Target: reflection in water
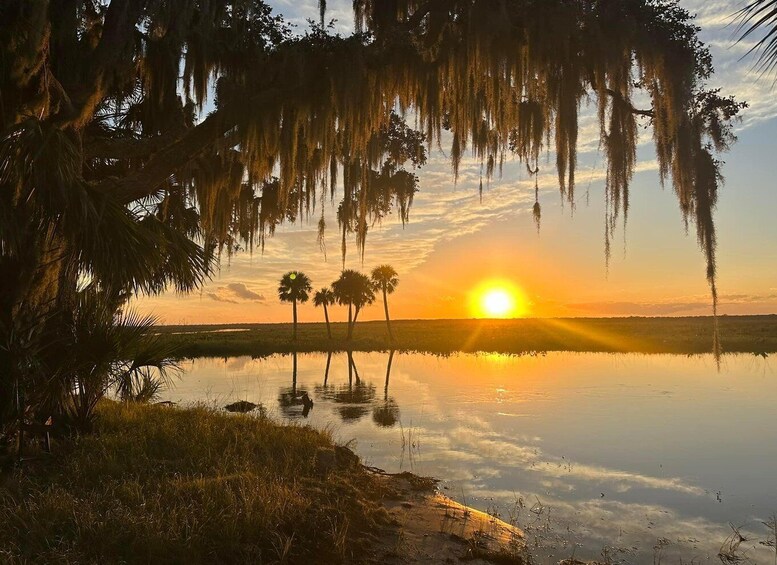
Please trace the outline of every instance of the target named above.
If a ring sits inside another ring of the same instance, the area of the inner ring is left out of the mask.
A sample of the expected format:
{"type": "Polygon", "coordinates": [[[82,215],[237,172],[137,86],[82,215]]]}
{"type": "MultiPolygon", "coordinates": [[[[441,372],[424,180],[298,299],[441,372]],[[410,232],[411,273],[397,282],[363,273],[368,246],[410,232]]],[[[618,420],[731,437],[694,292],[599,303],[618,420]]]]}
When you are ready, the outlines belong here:
{"type": "Polygon", "coordinates": [[[327,353],[327,355],[326,366],[324,375],[323,386],[326,387],[328,382],[329,373],[330,369],[332,356],[332,352],[331,351],[327,353]]]}
{"type": "MultiPolygon", "coordinates": [[[[219,396],[219,405],[244,398],[267,405],[276,401],[279,388],[284,399],[297,399],[308,389],[316,398],[316,410],[307,415],[311,426],[332,429],[338,441],[357,440],[356,448],[367,464],[395,472],[407,465],[417,473],[442,478],[446,493],[481,510],[497,511],[503,519],[515,519],[527,533],[536,564],[554,563],[574,555],[577,559],[650,564],[660,557],[663,563],[718,561],[717,553],[731,532],[730,521],[749,539],[738,547],[754,563],[773,563],[775,557],[764,522],[777,510],[777,493],[773,471],[777,466],[777,429],[774,425],[774,400],[777,396],[777,379],[768,359],[746,355],[725,357],[720,374],[711,355],[698,357],[557,353],[534,357],[459,355],[448,358],[390,353],[327,354],[301,354],[298,367],[294,356],[275,356],[265,359],[195,360],[180,382],[164,399],[186,403],[219,396]],[[375,393],[378,382],[384,381],[383,395],[375,393]]],[[[283,400],[274,417],[300,417],[302,407],[283,400]]]]}
{"type": "Polygon", "coordinates": [[[373,408],[373,421],[378,425],[382,427],[393,427],[399,419],[400,415],[399,407],[393,398],[389,398],[388,393],[389,383],[392,364],[395,351],[391,350],[388,357],[385,380],[384,393],[384,398],[383,403],[373,408]]]}
{"type": "Polygon", "coordinates": [[[328,357],[327,368],[325,372],[324,385],[315,387],[316,394],[319,399],[333,402],[340,405],[336,410],[344,422],[357,421],[370,412],[369,407],[375,398],[376,394],[375,386],[370,383],[365,383],[360,377],[351,351],[347,353],[348,367],[348,385],[327,385],[330,357],[328,357]]]}
{"type": "Polygon", "coordinates": [[[287,418],[307,418],[313,406],[313,402],[310,398],[308,391],[304,389],[297,389],[297,351],[292,352],[292,387],[281,387],[278,398],[278,402],[282,412],[287,418]]]}

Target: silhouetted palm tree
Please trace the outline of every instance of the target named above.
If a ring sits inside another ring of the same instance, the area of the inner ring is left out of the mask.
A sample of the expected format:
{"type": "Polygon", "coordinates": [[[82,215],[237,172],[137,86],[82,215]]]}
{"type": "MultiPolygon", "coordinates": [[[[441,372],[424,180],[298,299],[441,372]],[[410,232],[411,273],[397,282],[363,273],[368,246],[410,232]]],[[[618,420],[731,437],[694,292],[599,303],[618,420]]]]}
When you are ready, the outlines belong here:
{"type": "Polygon", "coordinates": [[[316,292],[313,299],[314,304],[316,307],[323,306],[327,330],[329,340],[332,336],[330,325],[330,322],[328,314],[328,306],[334,304],[336,300],[334,293],[329,287],[324,287],[316,292]]]}
{"type": "Polygon", "coordinates": [[[353,334],[353,330],[359,313],[363,307],[374,302],[375,296],[372,283],[367,276],[354,270],[347,269],[342,272],[340,277],[332,283],[332,289],[339,305],[348,305],[349,309],[347,339],[350,340],[353,334]]]}
{"type": "Polygon", "coordinates": [[[777,66],[777,0],[753,0],[738,12],[739,22],[740,42],[761,30],[765,30],[765,35],[756,42],[751,52],[760,51],[757,65],[760,70],[766,73],[773,71],[777,66]]]}
{"type": "Polygon", "coordinates": [[[376,289],[382,291],[385,315],[390,342],[394,341],[391,325],[387,301],[387,294],[393,293],[399,283],[398,274],[391,265],[386,264],[376,267],[371,274],[371,279],[376,289]]]}
{"type": "Polygon", "coordinates": [[[297,335],[297,302],[304,303],[308,301],[309,297],[308,293],[313,289],[309,278],[303,273],[295,271],[287,272],[281,279],[278,289],[278,295],[281,302],[291,302],[293,305],[293,340],[296,341],[297,335]]]}

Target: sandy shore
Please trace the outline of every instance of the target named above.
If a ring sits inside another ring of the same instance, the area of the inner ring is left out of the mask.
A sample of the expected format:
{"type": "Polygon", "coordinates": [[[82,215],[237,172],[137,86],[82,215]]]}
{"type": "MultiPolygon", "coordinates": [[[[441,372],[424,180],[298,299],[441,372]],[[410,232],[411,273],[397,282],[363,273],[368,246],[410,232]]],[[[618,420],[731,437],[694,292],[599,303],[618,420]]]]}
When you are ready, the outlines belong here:
{"type": "Polygon", "coordinates": [[[518,528],[490,515],[462,505],[446,497],[437,491],[433,481],[419,478],[407,473],[396,475],[381,473],[381,479],[387,482],[387,490],[392,493],[383,503],[389,517],[389,525],[373,536],[371,563],[408,563],[443,564],[464,562],[476,564],[524,564],[529,562],[523,532],[518,528]]]}

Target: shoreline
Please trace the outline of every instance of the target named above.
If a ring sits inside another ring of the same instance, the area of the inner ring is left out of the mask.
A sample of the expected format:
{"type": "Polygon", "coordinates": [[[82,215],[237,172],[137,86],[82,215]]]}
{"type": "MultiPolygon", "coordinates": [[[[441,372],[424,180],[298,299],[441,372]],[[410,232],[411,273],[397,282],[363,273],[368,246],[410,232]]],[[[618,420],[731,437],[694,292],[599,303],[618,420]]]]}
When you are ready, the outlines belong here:
{"type": "Polygon", "coordinates": [[[523,565],[531,562],[523,531],[518,526],[505,522],[501,519],[455,501],[434,488],[417,487],[420,480],[421,486],[428,480],[409,473],[392,474],[380,473],[390,483],[399,496],[384,500],[383,505],[391,519],[376,537],[371,563],[414,563],[445,564],[462,561],[478,564],[523,565]]]}
{"type": "Polygon", "coordinates": [[[436,490],[437,481],[408,473],[391,474],[365,466],[349,448],[335,444],[327,433],[307,427],[201,408],[182,408],[106,401],[101,404],[96,434],[54,439],[52,454],[29,460],[12,469],[0,470],[0,517],[5,525],[0,534],[0,556],[11,562],[247,562],[276,561],[305,564],[313,559],[336,563],[450,563],[462,560],[477,564],[525,565],[529,558],[523,532],[516,526],[451,500],[436,490]]]}

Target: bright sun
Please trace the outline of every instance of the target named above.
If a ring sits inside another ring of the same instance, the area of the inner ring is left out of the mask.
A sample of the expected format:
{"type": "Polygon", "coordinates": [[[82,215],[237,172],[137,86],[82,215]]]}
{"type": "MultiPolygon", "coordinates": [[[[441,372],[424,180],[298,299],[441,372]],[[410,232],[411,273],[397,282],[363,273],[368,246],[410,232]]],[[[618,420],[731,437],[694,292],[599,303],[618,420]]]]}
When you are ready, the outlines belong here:
{"type": "Polygon", "coordinates": [[[527,314],[527,302],[521,290],[509,282],[503,281],[489,281],[482,284],[472,292],[472,312],[476,317],[495,318],[506,318],[521,317],[527,314]]]}
{"type": "Polygon", "coordinates": [[[483,295],[482,302],[482,306],[485,313],[492,317],[507,317],[514,308],[514,299],[506,290],[500,289],[494,289],[483,295]]]}

